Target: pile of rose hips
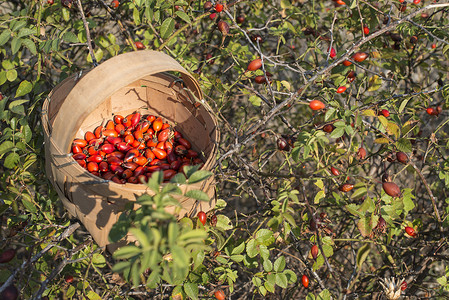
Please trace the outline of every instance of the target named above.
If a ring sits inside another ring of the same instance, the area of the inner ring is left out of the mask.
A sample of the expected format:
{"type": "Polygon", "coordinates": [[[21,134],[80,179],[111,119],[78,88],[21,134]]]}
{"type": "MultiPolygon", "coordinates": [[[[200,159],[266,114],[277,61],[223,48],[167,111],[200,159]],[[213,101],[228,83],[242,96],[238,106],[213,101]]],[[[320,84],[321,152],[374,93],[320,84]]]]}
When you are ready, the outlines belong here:
{"type": "Polygon", "coordinates": [[[138,111],[126,116],[114,115],[113,120],[108,120],[104,126],[100,125],[93,131],[87,131],[83,138],[75,138],[72,144],[72,156],[80,165],[91,173],[102,178],[121,184],[127,183],[145,183],[154,171],[162,171],[164,181],[168,181],[185,166],[203,164],[203,162],[199,157],[199,153],[191,149],[191,143],[183,137],[179,131],[175,131],[169,124],[163,121],[161,117],[150,115],[141,116],[138,111]]]}

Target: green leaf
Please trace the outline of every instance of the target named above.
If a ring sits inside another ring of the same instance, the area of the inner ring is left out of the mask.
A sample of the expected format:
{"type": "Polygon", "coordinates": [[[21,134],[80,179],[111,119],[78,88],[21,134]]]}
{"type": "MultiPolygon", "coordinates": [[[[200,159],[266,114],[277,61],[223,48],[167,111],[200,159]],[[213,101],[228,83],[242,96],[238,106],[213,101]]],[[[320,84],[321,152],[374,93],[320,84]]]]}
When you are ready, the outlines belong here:
{"type": "Polygon", "coordinates": [[[95,253],[92,257],[92,262],[96,267],[100,267],[101,268],[106,266],[106,260],[104,256],[99,253],[95,253]]]}
{"type": "Polygon", "coordinates": [[[71,285],[70,285],[67,291],[66,295],[68,298],[72,298],[75,294],[76,290],[75,286],[71,285]]]}
{"type": "Polygon", "coordinates": [[[13,55],[15,55],[19,50],[22,44],[22,40],[20,38],[14,37],[11,43],[11,50],[13,55]]]}
{"type": "Polygon", "coordinates": [[[356,259],[356,263],[358,268],[360,269],[362,265],[368,256],[371,249],[370,244],[371,243],[366,243],[361,247],[359,248],[356,259]]]}
{"type": "Polygon", "coordinates": [[[70,12],[67,8],[63,7],[61,12],[63,17],[64,21],[68,22],[70,19],[70,12]]]}
{"type": "Polygon", "coordinates": [[[190,190],[185,193],[185,196],[196,200],[208,202],[210,201],[209,197],[205,192],[198,190],[190,190]]]}
{"type": "Polygon", "coordinates": [[[276,281],[276,275],[273,273],[267,275],[267,279],[264,283],[264,286],[269,292],[274,293],[275,289],[276,281]]]}
{"type": "Polygon", "coordinates": [[[12,70],[8,70],[6,74],[6,79],[7,77],[8,81],[12,82],[16,80],[17,78],[17,71],[14,69],[10,69],[12,70]]]}
{"type": "Polygon", "coordinates": [[[133,235],[144,249],[150,247],[150,242],[147,236],[141,229],[137,228],[130,228],[129,231],[129,233],[133,235]]]}
{"type": "Polygon", "coordinates": [[[30,39],[24,39],[22,42],[22,43],[25,47],[29,49],[29,50],[33,55],[37,55],[37,51],[35,43],[30,39]]]}
{"type": "Polygon", "coordinates": [[[261,105],[262,101],[262,99],[256,95],[251,95],[248,100],[253,106],[259,107],[261,105]]]}
{"type": "MultiPolygon", "coordinates": [[[[233,226],[231,223],[231,221],[227,216],[223,215],[216,215],[217,217],[217,222],[216,227],[224,230],[228,230],[233,228],[233,226]]],[[[243,252],[243,249],[242,250],[243,252]]]]}
{"type": "Polygon", "coordinates": [[[273,268],[273,263],[268,259],[266,260],[264,260],[263,263],[263,267],[266,272],[271,272],[273,268]]]}
{"type": "Polygon", "coordinates": [[[406,138],[401,138],[396,142],[396,146],[398,149],[400,151],[408,153],[412,152],[412,145],[410,141],[406,138]]]}
{"type": "Polygon", "coordinates": [[[276,276],[276,284],[282,288],[287,288],[288,282],[286,275],[282,273],[278,273],[274,276],[276,276]]]}
{"type": "Polygon", "coordinates": [[[230,259],[236,262],[240,262],[243,261],[244,257],[243,255],[232,255],[231,254],[230,259]]]}
{"type": "Polygon", "coordinates": [[[405,108],[407,104],[411,98],[407,98],[409,99],[405,99],[402,101],[398,110],[398,113],[401,114],[405,108]]]}
{"type": "Polygon", "coordinates": [[[164,186],[161,192],[162,193],[166,193],[170,194],[181,195],[182,193],[181,189],[176,185],[175,184],[169,183],[164,186]]]}
{"type": "Polygon", "coordinates": [[[171,178],[170,182],[176,184],[184,184],[186,182],[186,178],[185,175],[181,172],[180,172],[176,174],[171,178]]]}
{"type": "Polygon", "coordinates": [[[135,24],[135,25],[139,26],[141,24],[140,11],[136,8],[134,8],[133,11],[133,20],[135,24]]]}
{"type": "Polygon", "coordinates": [[[63,40],[68,43],[78,43],[79,41],[77,36],[72,32],[66,31],[68,32],[65,32],[63,36],[63,40]]]}
{"type": "Polygon", "coordinates": [[[5,31],[4,29],[0,35],[0,46],[2,46],[6,44],[9,40],[11,36],[11,32],[9,30],[5,29],[5,31]]]}
{"type": "Polygon", "coordinates": [[[286,276],[288,280],[289,283],[295,283],[297,280],[297,276],[292,270],[286,269],[288,270],[284,270],[284,272],[283,272],[286,276]]]}
{"type": "Polygon", "coordinates": [[[90,300],[102,300],[102,299],[98,294],[91,290],[87,292],[87,298],[90,300]]]}
{"type": "Polygon", "coordinates": [[[240,254],[244,251],[245,247],[245,243],[243,242],[242,241],[239,245],[232,250],[231,255],[240,254]]]}
{"type": "Polygon", "coordinates": [[[188,182],[190,184],[192,184],[203,181],[212,176],[212,172],[205,170],[199,170],[195,172],[190,176],[189,175],[188,182]]]}
{"type": "Polygon", "coordinates": [[[271,230],[265,229],[262,229],[258,230],[255,237],[258,243],[263,244],[267,246],[273,243],[275,239],[274,238],[273,233],[271,230]]]}
{"type": "Polygon", "coordinates": [[[24,194],[22,198],[22,203],[26,209],[27,210],[32,213],[36,213],[37,211],[37,207],[31,201],[31,197],[29,195],[25,194],[24,194]]]}
{"type": "Polygon", "coordinates": [[[127,246],[125,246],[120,248],[114,252],[113,257],[116,259],[128,259],[140,254],[141,253],[141,249],[138,247],[131,245],[127,246]]]}
{"type": "Polygon", "coordinates": [[[439,284],[443,286],[446,286],[447,284],[447,278],[446,276],[442,276],[436,279],[439,284]]]}
{"type": "Polygon", "coordinates": [[[203,262],[205,258],[205,254],[204,250],[196,250],[194,251],[193,251],[192,255],[194,267],[193,266],[193,271],[197,270],[200,266],[201,267],[203,262]]]}
{"type": "Polygon", "coordinates": [[[21,28],[17,36],[20,38],[23,37],[28,36],[35,33],[36,31],[36,29],[28,28],[21,28]]]}
{"type": "Polygon", "coordinates": [[[10,141],[7,141],[3,142],[0,146],[0,155],[1,155],[10,151],[14,148],[14,144],[10,141]]]}
{"type": "Polygon", "coordinates": [[[250,258],[254,258],[259,252],[257,247],[256,242],[254,239],[250,239],[247,244],[246,249],[246,251],[248,255],[250,258]]]}
{"type": "Polygon", "coordinates": [[[353,198],[357,198],[362,196],[366,194],[367,194],[367,190],[366,187],[362,187],[357,189],[356,189],[352,195],[351,197],[353,198]]]}
{"type": "Polygon", "coordinates": [[[112,271],[117,273],[121,273],[130,267],[131,263],[130,261],[119,261],[121,262],[117,262],[112,268],[112,271]]]}
{"type": "Polygon", "coordinates": [[[369,79],[368,85],[369,85],[368,91],[375,91],[379,89],[382,85],[382,80],[379,76],[375,75],[369,79]]]}
{"type": "Polygon", "coordinates": [[[176,15],[187,23],[190,23],[191,22],[190,18],[185,12],[181,11],[176,11],[176,15]]]}
{"type": "Polygon", "coordinates": [[[163,181],[163,172],[159,171],[160,172],[154,172],[148,181],[147,186],[156,193],[158,193],[160,188],[160,186],[163,181]]]}
{"type": "Polygon", "coordinates": [[[4,165],[5,167],[11,169],[15,168],[17,165],[20,159],[20,158],[19,154],[15,153],[16,152],[12,152],[5,158],[4,165]]]}
{"type": "Polygon", "coordinates": [[[330,137],[336,139],[342,136],[345,132],[345,127],[336,127],[332,132],[330,135],[330,137]]]}
{"type": "Polygon", "coordinates": [[[169,17],[170,18],[165,19],[162,24],[160,30],[161,37],[164,39],[168,38],[172,33],[174,29],[175,25],[175,21],[173,18],[169,17]]]}
{"type": "Polygon", "coordinates": [[[198,293],[199,293],[198,289],[198,285],[194,283],[188,282],[186,283],[185,283],[183,287],[185,292],[187,296],[194,300],[198,299],[198,293]]]}
{"type": "Polygon", "coordinates": [[[274,271],[278,272],[282,272],[285,268],[286,264],[285,257],[283,256],[279,256],[274,263],[274,271]]]}
{"type": "Polygon", "coordinates": [[[329,291],[329,290],[326,289],[324,290],[318,295],[317,300],[331,300],[331,295],[329,291]]]}
{"type": "Polygon", "coordinates": [[[188,178],[199,169],[200,165],[197,165],[193,166],[185,166],[183,167],[183,171],[187,178],[188,178]]]}
{"type": "Polygon", "coordinates": [[[15,97],[19,97],[27,94],[32,91],[32,85],[29,81],[25,80],[23,81],[22,81],[17,89],[15,97]]]}

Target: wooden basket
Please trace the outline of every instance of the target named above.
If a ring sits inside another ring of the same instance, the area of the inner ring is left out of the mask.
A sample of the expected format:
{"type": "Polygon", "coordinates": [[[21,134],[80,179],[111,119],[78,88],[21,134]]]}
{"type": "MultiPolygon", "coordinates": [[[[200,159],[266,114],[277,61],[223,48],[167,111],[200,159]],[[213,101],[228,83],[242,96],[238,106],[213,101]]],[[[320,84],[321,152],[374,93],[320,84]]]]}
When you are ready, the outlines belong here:
{"type": "MultiPolygon", "coordinates": [[[[192,143],[192,148],[203,154],[204,170],[210,170],[216,160],[219,135],[216,119],[206,103],[202,103],[203,95],[198,83],[178,62],[164,53],[152,51],[138,51],[120,55],[112,58],[82,76],[78,74],[69,77],[53,89],[43,104],[42,117],[45,140],[46,172],[68,212],[82,222],[100,247],[109,245],[108,235],[112,226],[117,220],[127,203],[136,199],[139,195],[152,192],[144,184],[118,184],[93,175],[79,165],[70,155],[72,140],[77,137],[83,137],[86,131],[92,130],[106,120],[111,120],[114,114],[126,115],[136,111],[162,116],[163,120],[172,124],[192,143]],[[180,74],[180,78],[171,73],[180,74]]],[[[178,199],[183,208],[178,216],[193,215],[202,210],[206,212],[213,208],[216,204],[214,177],[210,178],[204,182],[181,186],[181,190],[200,189],[207,193],[211,202],[200,202],[184,197],[178,199]]],[[[174,206],[170,212],[176,212],[174,206]]]]}

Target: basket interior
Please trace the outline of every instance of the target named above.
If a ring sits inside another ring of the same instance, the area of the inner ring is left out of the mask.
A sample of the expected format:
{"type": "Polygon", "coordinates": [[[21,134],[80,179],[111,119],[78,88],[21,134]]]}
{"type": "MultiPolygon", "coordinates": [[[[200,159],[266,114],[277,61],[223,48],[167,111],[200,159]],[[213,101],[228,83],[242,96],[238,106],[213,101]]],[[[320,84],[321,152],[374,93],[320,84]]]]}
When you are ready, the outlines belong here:
{"type": "Polygon", "coordinates": [[[216,127],[214,121],[204,107],[196,103],[192,96],[175,77],[165,73],[161,73],[144,77],[126,86],[119,89],[89,114],[82,123],[78,131],[74,134],[73,138],[83,137],[86,131],[93,131],[98,125],[104,125],[107,121],[112,119],[115,114],[119,114],[125,116],[137,111],[143,115],[147,114],[151,114],[162,117],[164,121],[169,123],[187,139],[191,142],[192,148],[202,154],[203,159],[207,160],[212,151],[215,140],[215,135],[216,127]]]}

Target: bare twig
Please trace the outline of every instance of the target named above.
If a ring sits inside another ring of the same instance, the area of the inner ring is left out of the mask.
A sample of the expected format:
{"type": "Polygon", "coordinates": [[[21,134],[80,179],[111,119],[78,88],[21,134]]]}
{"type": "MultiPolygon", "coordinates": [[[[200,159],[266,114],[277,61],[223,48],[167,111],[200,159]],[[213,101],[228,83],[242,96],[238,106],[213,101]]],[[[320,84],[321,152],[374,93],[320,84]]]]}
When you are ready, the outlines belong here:
{"type": "Polygon", "coordinates": [[[50,243],[42,250],[29,260],[28,261],[24,261],[21,266],[14,270],[7,280],[6,281],[0,288],[0,293],[7,287],[11,285],[16,275],[25,268],[28,264],[32,264],[34,263],[41,258],[44,254],[63,240],[71,235],[76,230],[80,227],[80,223],[77,223],[70,225],[67,229],[56,238],[53,243],[50,243]]]}
{"type": "Polygon", "coordinates": [[[98,64],[94,54],[92,46],[92,42],[89,29],[89,25],[86,19],[82,5],[81,0],[77,0],[77,4],[81,14],[82,19],[86,33],[87,43],[88,48],[90,55],[92,59],[92,62],[95,67],[99,65],[98,64]]]}

